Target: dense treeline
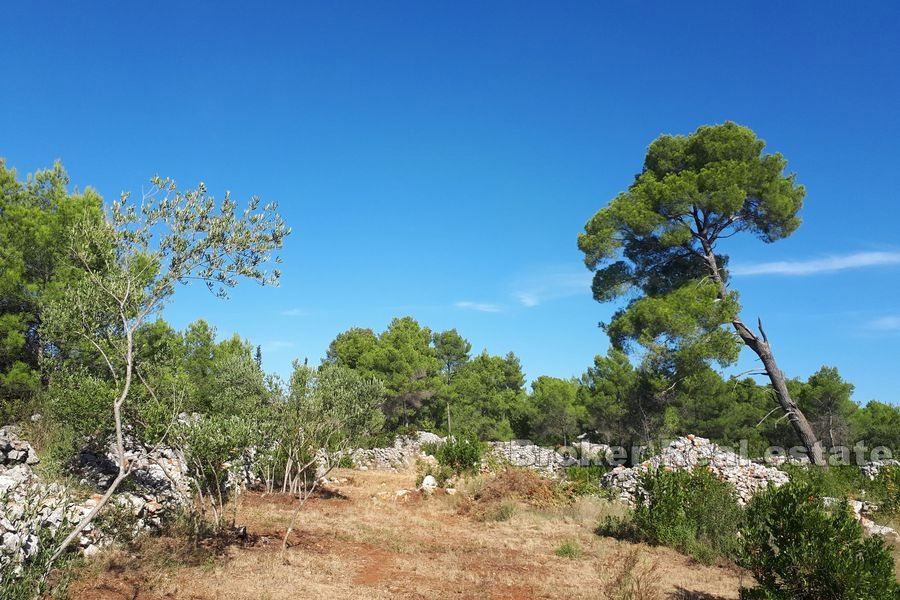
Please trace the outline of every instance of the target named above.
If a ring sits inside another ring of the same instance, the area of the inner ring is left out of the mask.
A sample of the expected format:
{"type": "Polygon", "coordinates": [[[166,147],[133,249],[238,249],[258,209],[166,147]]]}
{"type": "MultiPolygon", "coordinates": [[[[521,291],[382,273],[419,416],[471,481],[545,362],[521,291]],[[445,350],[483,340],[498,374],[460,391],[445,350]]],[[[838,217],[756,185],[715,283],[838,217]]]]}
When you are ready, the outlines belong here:
{"type": "MultiPolygon", "coordinates": [[[[488,439],[530,438],[545,444],[564,444],[587,432],[595,440],[616,444],[652,444],[665,437],[693,433],[728,443],[748,440],[751,451],[758,452],[769,446],[791,447],[797,444],[793,433],[775,408],[769,386],[760,385],[750,378],[725,378],[713,368],[701,364],[691,376],[672,384],[672,379],[648,362],[635,367],[624,352],[613,349],[597,358],[580,378],[536,377],[528,394],[518,358],[512,353],[502,357],[482,353],[470,358],[471,344],[455,330],[433,333],[409,317],[394,320],[380,335],[368,329],[352,329],[338,335],[330,347],[325,361],[345,366],[386,382],[390,400],[384,405],[389,427],[415,427],[445,432],[455,430],[488,439]]],[[[862,408],[852,400],[853,386],[842,379],[837,369],[824,366],[806,381],[790,380],[791,392],[828,447],[864,442],[870,447],[881,445],[894,449],[900,442],[900,409],[874,400],[862,408]]]]}
{"type": "MultiPolygon", "coordinates": [[[[394,319],[382,333],[358,327],[339,334],[329,346],[322,368],[341,370],[340,380],[359,386],[377,379],[381,418],[366,443],[382,442],[397,432],[413,428],[493,439],[530,438],[545,444],[565,444],[584,432],[599,441],[628,445],[691,432],[725,442],[748,439],[753,452],[770,445],[793,446],[796,439],[782,414],[776,411],[771,388],[749,378],[727,379],[703,360],[692,361],[680,352],[677,378],[669,362],[645,360],[636,366],[618,343],[576,379],[537,376],[529,387],[516,354],[472,353],[472,344],[455,330],[436,332],[408,317],[394,319]]],[[[63,250],[77,222],[104,219],[103,200],[92,190],[69,193],[67,175],[59,164],[22,182],[0,162],[0,409],[4,421],[19,420],[39,411],[52,421],[54,447],[62,459],[86,443],[104,440],[113,433],[108,404],[118,385],[93,339],[46,323],[47,311],[65,301],[86,268],[67,258],[63,250]]],[[[201,320],[178,332],[161,319],[140,324],[134,333],[134,371],[145,384],[132,388],[133,400],[125,408],[130,434],[150,441],[164,434],[175,413],[195,413],[238,420],[286,402],[316,371],[298,363],[290,382],[263,372],[259,348],[237,337],[218,341],[213,327],[201,320]]],[[[834,368],[824,367],[806,381],[789,380],[790,392],[827,446],[861,441],[870,446],[900,447],[900,408],[874,401],[862,407],[851,400],[853,388],[834,368]]],[[[120,324],[107,321],[97,333],[112,339],[122,334],[120,324]]]]}

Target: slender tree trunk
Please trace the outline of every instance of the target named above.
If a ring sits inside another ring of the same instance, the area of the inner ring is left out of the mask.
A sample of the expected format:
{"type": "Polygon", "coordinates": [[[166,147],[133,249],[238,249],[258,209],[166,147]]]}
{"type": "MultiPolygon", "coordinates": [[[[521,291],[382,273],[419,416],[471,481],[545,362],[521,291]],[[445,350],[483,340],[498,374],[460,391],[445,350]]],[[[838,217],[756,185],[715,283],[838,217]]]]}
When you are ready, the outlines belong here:
{"type": "Polygon", "coordinates": [[[121,317],[125,326],[126,339],[125,376],[123,387],[121,393],[115,401],[113,407],[116,441],[116,450],[118,461],[118,472],[117,476],[98,502],[67,536],[56,550],[49,560],[45,577],[49,574],[50,570],[55,562],[94,519],[105,506],[123,480],[130,474],[130,466],[125,455],[124,437],[121,411],[124,403],[128,396],[133,376],[133,329],[128,326],[124,308],[121,317]]]}
{"type": "MultiPolygon", "coordinates": [[[[732,325],[740,338],[760,359],[770,381],[778,402],[808,453],[811,462],[818,466],[827,466],[823,447],[805,416],[790,395],[783,372],[779,369],[760,319],[758,323],[760,333],[759,337],[743,323],[739,316],[735,316],[732,321],[732,325]]],[[[712,247],[705,239],[700,239],[704,249],[706,263],[717,286],[720,300],[725,301],[728,295],[727,288],[721,275],[712,247]]]]}

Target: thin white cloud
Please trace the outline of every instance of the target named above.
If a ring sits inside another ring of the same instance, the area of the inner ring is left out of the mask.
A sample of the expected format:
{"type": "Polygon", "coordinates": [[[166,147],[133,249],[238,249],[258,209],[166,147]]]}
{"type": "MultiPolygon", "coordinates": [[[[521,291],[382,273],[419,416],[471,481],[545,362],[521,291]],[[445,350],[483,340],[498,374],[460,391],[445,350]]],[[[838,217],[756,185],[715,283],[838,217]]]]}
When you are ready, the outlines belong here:
{"type": "Polygon", "coordinates": [[[900,316],[886,316],[874,320],[869,323],[870,328],[881,331],[900,331],[900,316]]]}
{"type": "Polygon", "coordinates": [[[512,295],[520,304],[526,307],[534,307],[548,301],[579,295],[590,297],[591,273],[577,265],[558,265],[538,267],[514,280],[512,286],[514,290],[512,295]]]}
{"type": "Polygon", "coordinates": [[[308,316],[309,312],[304,309],[300,308],[293,308],[289,309],[282,310],[280,314],[284,316],[293,317],[297,317],[308,316]]]}
{"type": "Polygon", "coordinates": [[[467,310],[471,310],[479,312],[492,313],[497,313],[502,312],[502,307],[496,304],[488,303],[465,301],[460,301],[455,303],[455,306],[460,309],[467,310]]]}
{"type": "Polygon", "coordinates": [[[514,295],[519,302],[526,307],[530,307],[537,306],[541,301],[540,297],[536,294],[532,292],[516,292],[514,295]]]}
{"type": "Polygon", "coordinates": [[[831,273],[845,270],[879,266],[900,265],[900,252],[859,252],[845,255],[837,255],[819,259],[796,261],[779,261],[735,266],[730,271],[735,275],[809,275],[821,273],[831,273]]]}

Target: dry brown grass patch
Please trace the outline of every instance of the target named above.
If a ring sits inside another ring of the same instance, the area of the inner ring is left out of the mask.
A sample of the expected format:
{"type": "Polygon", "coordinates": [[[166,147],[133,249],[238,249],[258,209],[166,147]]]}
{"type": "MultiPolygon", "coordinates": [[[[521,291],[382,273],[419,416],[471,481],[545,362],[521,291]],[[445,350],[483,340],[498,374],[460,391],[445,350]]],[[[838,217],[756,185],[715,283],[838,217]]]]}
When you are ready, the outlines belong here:
{"type": "Polygon", "coordinates": [[[455,599],[598,598],[600,591],[620,570],[628,548],[641,547],[640,569],[657,571],[667,594],[681,589],[711,594],[708,598],[737,599],[738,577],[725,570],[698,566],[668,549],[633,546],[593,534],[597,515],[612,509],[600,499],[585,499],[537,509],[530,503],[545,504],[553,498],[547,487],[553,483],[513,473],[472,482],[471,495],[489,499],[490,506],[514,501],[521,507],[513,520],[480,522],[459,514],[460,505],[483,503],[464,494],[425,497],[409,492],[400,496],[396,492],[414,488],[415,472],[346,472],[355,480],[333,487],[338,494],[314,499],[305,505],[283,562],[280,551],[280,541],[295,502],[279,496],[243,495],[238,508],[238,524],[247,528],[247,541],[222,548],[208,547],[195,556],[172,541],[138,550],[98,560],[72,588],[72,600],[167,599],[216,600],[292,600],[309,598],[378,599],[455,599]],[[567,541],[577,545],[582,555],[576,560],[557,556],[554,551],[567,541]]]}
{"type": "Polygon", "coordinates": [[[560,498],[555,488],[555,483],[531,470],[511,468],[507,468],[485,483],[474,495],[476,501],[488,503],[509,500],[516,500],[525,502],[536,507],[547,507],[559,504],[560,498]]]}

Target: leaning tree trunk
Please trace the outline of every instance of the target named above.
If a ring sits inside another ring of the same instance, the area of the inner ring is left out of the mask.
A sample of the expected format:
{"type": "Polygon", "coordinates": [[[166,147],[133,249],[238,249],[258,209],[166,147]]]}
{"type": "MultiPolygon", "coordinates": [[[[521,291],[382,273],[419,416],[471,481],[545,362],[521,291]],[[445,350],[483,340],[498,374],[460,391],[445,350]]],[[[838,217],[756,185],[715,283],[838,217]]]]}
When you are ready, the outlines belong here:
{"type": "MultiPolygon", "coordinates": [[[[744,324],[737,315],[732,321],[732,325],[741,339],[761,360],[778,402],[808,453],[812,463],[819,466],[827,466],[823,447],[805,416],[790,395],[783,372],[778,367],[760,319],[758,323],[760,335],[758,336],[744,324]]],[[[727,297],[727,289],[719,271],[718,265],[711,246],[704,242],[705,258],[713,279],[718,286],[718,297],[724,301],[727,297]]]]}

